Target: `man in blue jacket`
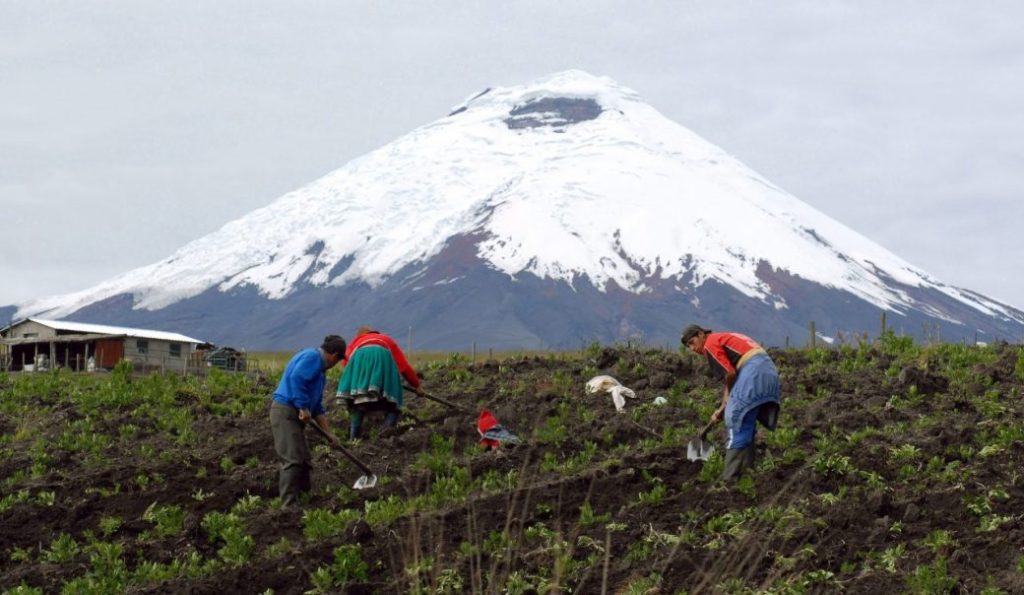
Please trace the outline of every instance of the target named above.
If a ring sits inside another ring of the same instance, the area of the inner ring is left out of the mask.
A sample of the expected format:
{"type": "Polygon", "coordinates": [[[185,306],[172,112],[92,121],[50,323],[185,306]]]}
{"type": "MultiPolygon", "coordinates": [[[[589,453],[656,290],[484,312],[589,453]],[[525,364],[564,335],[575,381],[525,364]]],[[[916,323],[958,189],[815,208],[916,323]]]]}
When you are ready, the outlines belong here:
{"type": "Polygon", "coordinates": [[[296,353],[288,364],[275,391],[270,411],[270,417],[275,449],[281,461],[279,477],[279,494],[284,507],[296,506],[300,494],[310,491],[311,455],[304,435],[305,425],[312,420],[328,433],[332,446],[338,442],[330,430],[322,401],[327,371],[344,359],[346,341],[338,335],[328,335],[319,348],[309,348],[296,353]]]}

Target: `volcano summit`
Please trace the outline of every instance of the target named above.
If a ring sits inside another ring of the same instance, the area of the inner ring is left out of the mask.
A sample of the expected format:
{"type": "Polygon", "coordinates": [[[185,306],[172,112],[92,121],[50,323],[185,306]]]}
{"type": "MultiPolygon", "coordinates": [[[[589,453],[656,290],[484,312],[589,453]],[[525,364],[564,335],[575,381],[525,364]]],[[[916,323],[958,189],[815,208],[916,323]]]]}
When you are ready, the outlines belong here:
{"type": "Polygon", "coordinates": [[[1024,312],[965,289],[948,286],[780,189],[714,145],[661,115],[632,91],[607,78],[567,70],[517,87],[485,89],[438,119],[182,247],[170,257],[76,293],[31,301],[0,313],[136,326],[151,326],[258,349],[291,349],[317,341],[327,330],[347,332],[365,323],[402,336],[411,328],[415,349],[466,349],[474,341],[483,348],[576,348],[588,342],[641,338],[644,342],[677,344],[679,329],[690,321],[742,331],[769,344],[805,341],[810,320],[825,337],[877,329],[880,311],[887,311],[890,326],[911,335],[934,334],[946,339],[1019,339],[1024,331],[1024,312]]]}

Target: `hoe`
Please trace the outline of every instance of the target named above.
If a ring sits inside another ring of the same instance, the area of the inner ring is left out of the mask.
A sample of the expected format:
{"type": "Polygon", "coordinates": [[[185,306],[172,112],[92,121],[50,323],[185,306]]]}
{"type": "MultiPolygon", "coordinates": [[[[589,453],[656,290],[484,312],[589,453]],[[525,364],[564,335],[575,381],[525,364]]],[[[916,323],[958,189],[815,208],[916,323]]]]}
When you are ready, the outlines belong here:
{"type": "MultiPolygon", "coordinates": [[[[353,486],[354,489],[359,490],[373,488],[376,484],[378,478],[368,466],[357,458],[347,449],[339,444],[335,444],[335,448],[341,452],[345,457],[357,467],[365,473],[357,479],[353,486]]],[[[328,433],[315,422],[309,424],[326,439],[330,439],[328,433]]]]}

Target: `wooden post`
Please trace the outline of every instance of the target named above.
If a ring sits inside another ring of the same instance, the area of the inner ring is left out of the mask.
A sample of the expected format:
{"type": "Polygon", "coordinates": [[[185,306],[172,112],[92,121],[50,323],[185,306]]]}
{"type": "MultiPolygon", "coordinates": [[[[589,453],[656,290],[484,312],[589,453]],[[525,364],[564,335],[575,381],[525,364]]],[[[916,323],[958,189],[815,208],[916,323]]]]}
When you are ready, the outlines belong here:
{"type": "Polygon", "coordinates": [[[814,321],[812,320],[809,327],[810,333],[810,346],[812,349],[816,348],[816,326],[814,321]]]}
{"type": "Polygon", "coordinates": [[[785,348],[787,348],[787,350],[790,346],[790,337],[787,335],[785,338],[785,348]]]}
{"type": "Polygon", "coordinates": [[[881,313],[880,328],[880,337],[885,335],[886,331],[886,312],[884,309],[881,313]]]}
{"type": "Polygon", "coordinates": [[[472,344],[472,352],[471,365],[475,367],[476,351],[476,343],[475,340],[472,344]]]}
{"type": "Polygon", "coordinates": [[[408,334],[406,351],[407,351],[411,353],[412,351],[412,328],[411,324],[408,328],[408,334]]]}

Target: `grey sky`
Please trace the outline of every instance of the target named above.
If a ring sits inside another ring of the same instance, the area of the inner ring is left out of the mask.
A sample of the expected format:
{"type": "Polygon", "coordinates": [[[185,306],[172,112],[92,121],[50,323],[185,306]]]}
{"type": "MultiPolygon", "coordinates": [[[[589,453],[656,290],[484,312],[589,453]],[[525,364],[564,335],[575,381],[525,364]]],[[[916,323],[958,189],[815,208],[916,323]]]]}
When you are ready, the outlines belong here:
{"type": "Polygon", "coordinates": [[[1024,212],[1024,4],[1017,1],[825,1],[730,2],[726,1],[392,2],[196,2],[0,0],[0,304],[82,289],[122,272],[163,258],[182,245],[441,115],[468,96],[489,86],[519,84],[569,67],[609,76],[639,92],[656,109],[731,153],[781,187],[941,279],[1024,308],[1024,249],[1019,237],[1024,212]]]}

